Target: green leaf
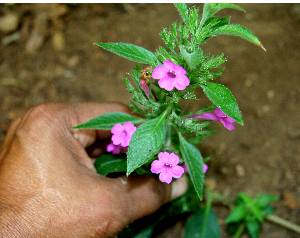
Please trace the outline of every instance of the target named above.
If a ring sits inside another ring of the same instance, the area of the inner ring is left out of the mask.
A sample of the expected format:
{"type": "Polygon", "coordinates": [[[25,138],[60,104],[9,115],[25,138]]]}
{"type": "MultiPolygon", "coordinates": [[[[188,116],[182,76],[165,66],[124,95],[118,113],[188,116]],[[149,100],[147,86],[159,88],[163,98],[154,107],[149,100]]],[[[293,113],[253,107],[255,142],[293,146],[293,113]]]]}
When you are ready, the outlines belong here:
{"type": "Polygon", "coordinates": [[[116,172],[125,172],[127,168],[127,166],[126,159],[124,158],[117,157],[111,154],[106,154],[108,155],[103,155],[97,158],[96,163],[95,161],[94,165],[98,173],[104,176],[108,175],[109,173],[116,172]]]}
{"type": "Polygon", "coordinates": [[[214,17],[210,18],[206,21],[204,26],[209,25],[207,24],[212,24],[211,31],[213,31],[213,30],[225,25],[228,25],[230,21],[230,18],[229,17],[221,18],[214,17]]]}
{"type": "Polygon", "coordinates": [[[92,129],[101,130],[99,129],[106,130],[110,130],[114,125],[118,123],[123,124],[128,121],[130,121],[134,124],[137,124],[145,121],[148,119],[137,118],[128,114],[120,112],[109,112],[111,113],[106,113],[94,118],[89,121],[77,126],[72,128],[73,129],[92,129]]]}
{"type": "Polygon", "coordinates": [[[212,36],[221,35],[228,35],[237,36],[245,39],[252,43],[257,45],[261,47],[265,50],[262,45],[260,41],[258,39],[251,31],[244,27],[240,25],[237,25],[232,24],[228,25],[225,25],[218,28],[212,31],[212,36]]]}
{"type": "Polygon", "coordinates": [[[239,192],[238,194],[240,198],[244,201],[244,204],[248,205],[252,203],[253,202],[253,198],[252,197],[248,195],[243,192],[239,192]]]}
{"type": "Polygon", "coordinates": [[[180,147],[181,153],[187,166],[192,182],[197,193],[200,199],[201,200],[202,200],[202,196],[204,180],[203,163],[203,159],[199,151],[196,147],[191,144],[187,142],[180,132],[178,132],[180,143],[180,147]]]}
{"type": "Polygon", "coordinates": [[[263,222],[264,221],[262,212],[260,208],[256,205],[255,205],[251,207],[252,214],[254,215],[259,222],[263,222]]]}
{"type": "Polygon", "coordinates": [[[209,210],[208,217],[204,233],[202,233],[202,225],[204,221],[205,213],[205,209],[201,209],[201,210],[189,218],[186,224],[185,228],[185,232],[183,238],[192,238],[201,237],[201,233],[203,238],[218,238],[221,236],[220,233],[220,228],[218,222],[218,220],[213,210],[211,209],[209,210]]]}
{"type": "Polygon", "coordinates": [[[187,5],[184,3],[174,3],[175,6],[181,16],[183,20],[188,27],[189,24],[189,18],[187,5]]]}
{"type": "Polygon", "coordinates": [[[256,204],[260,207],[264,207],[268,205],[268,204],[273,202],[278,201],[278,197],[266,194],[262,195],[258,195],[255,199],[256,204]]]}
{"type": "Polygon", "coordinates": [[[94,43],[94,44],[99,46],[120,56],[132,61],[139,62],[137,63],[154,64],[155,62],[155,55],[151,52],[147,50],[142,47],[134,45],[135,44],[121,43],[94,43]]]}
{"type": "Polygon", "coordinates": [[[225,8],[231,8],[243,11],[245,12],[245,10],[238,6],[234,4],[226,3],[204,3],[202,18],[200,24],[201,26],[210,18],[216,13],[221,10],[225,8]]]}
{"type": "Polygon", "coordinates": [[[145,123],[138,127],[136,131],[134,132],[130,141],[128,152],[127,163],[127,176],[136,169],[141,166],[149,160],[156,154],[157,154],[162,145],[164,141],[165,135],[165,118],[169,108],[168,109],[160,116],[145,123]]]}
{"type": "Polygon", "coordinates": [[[226,219],[226,223],[234,223],[238,222],[242,220],[246,217],[247,213],[247,210],[245,206],[237,206],[237,207],[233,209],[226,219]]]}
{"type": "Polygon", "coordinates": [[[254,238],[258,238],[259,236],[260,227],[259,222],[258,222],[254,219],[250,219],[252,220],[248,220],[246,223],[247,230],[251,237],[254,238]]]}
{"type": "Polygon", "coordinates": [[[203,55],[203,53],[202,49],[199,48],[194,51],[195,52],[189,53],[188,53],[182,45],[179,48],[181,54],[186,61],[190,69],[194,69],[201,63],[203,55]]]}
{"type": "Polygon", "coordinates": [[[153,227],[151,226],[149,227],[144,230],[143,230],[133,237],[134,238],[150,238],[152,234],[153,230],[153,227]]]}
{"type": "Polygon", "coordinates": [[[219,108],[228,116],[232,118],[236,121],[242,125],[243,125],[243,120],[242,120],[240,111],[238,107],[238,105],[235,99],[231,93],[229,89],[228,89],[224,86],[220,84],[207,82],[207,83],[201,85],[202,88],[207,97],[219,108]]]}

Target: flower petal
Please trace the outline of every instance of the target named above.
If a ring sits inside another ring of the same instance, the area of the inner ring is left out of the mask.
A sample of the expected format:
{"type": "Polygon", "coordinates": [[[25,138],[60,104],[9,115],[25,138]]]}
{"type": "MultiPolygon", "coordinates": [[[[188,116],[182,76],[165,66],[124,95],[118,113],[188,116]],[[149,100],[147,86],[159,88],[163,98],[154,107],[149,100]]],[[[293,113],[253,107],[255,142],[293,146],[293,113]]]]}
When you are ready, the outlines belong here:
{"type": "Polygon", "coordinates": [[[164,66],[159,66],[155,67],[155,68],[152,73],[152,78],[156,79],[160,79],[166,75],[169,70],[164,66]]]}
{"type": "Polygon", "coordinates": [[[163,169],[159,176],[159,178],[162,182],[171,183],[172,179],[172,175],[170,170],[169,168],[165,168],[164,171],[163,169]]]}
{"type": "Polygon", "coordinates": [[[123,136],[119,134],[115,134],[117,135],[113,135],[111,138],[112,141],[114,145],[117,145],[122,144],[123,140],[124,140],[124,136],[123,136]]]}
{"type": "Polygon", "coordinates": [[[175,71],[175,67],[178,66],[176,64],[168,60],[165,60],[163,63],[165,68],[169,71],[171,71],[169,70],[175,71]]]}
{"type": "Polygon", "coordinates": [[[158,154],[159,162],[160,160],[163,164],[167,164],[169,161],[168,162],[169,153],[167,152],[161,152],[158,154]]]}
{"type": "Polygon", "coordinates": [[[122,133],[124,129],[122,125],[118,123],[119,124],[116,124],[112,127],[111,132],[114,134],[118,134],[122,133]]]}
{"type": "Polygon", "coordinates": [[[161,172],[165,169],[164,165],[165,165],[164,163],[158,160],[154,160],[151,165],[151,169],[149,170],[153,173],[157,173],[156,174],[161,172]]]}
{"type": "Polygon", "coordinates": [[[199,114],[190,116],[189,118],[195,118],[205,120],[206,120],[220,121],[220,118],[213,113],[202,113],[204,114],[199,114]]]}
{"type": "Polygon", "coordinates": [[[174,86],[173,81],[173,79],[168,79],[164,78],[160,80],[159,79],[158,83],[160,87],[165,89],[165,90],[169,91],[173,90],[174,86]]]}
{"type": "Polygon", "coordinates": [[[214,112],[217,116],[221,118],[222,117],[227,117],[227,116],[220,108],[216,108],[214,112]]]}
{"type": "Polygon", "coordinates": [[[206,173],[208,169],[208,165],[204,163],[203,165],[203,169],[204,173],[206,173]]]}
{"type": "Polygon", "coordinates": [[[127,135],[131,137],[134,132],[136,131],[136,127],[129,121],[125,123],[124,124],[124,130],[125,130],[127,135]]]}
{"type": "Polygon", "coordinates": [[[225,119],[228,119],[226,118],[224,119],[220,119],[220,120],[223,124],[226,129],[230,130],[234,130],[235,128],[232,122],[231,122],[225,119]]]}
{"type": "Polygon", "coordinates": [[[174,64],[173,69],[176,73],[176,75],[185,75],[187,72],[186,71],[182,66],[174,64]]]}
{"type": "Polygon", "coordinates": [[[167,161],[168,159],[168,162],[167,163],[172,166],[176,166],[179,162],[179,158],[176,154],[173,153],[169,154],[167,161]]]}
{"type": "Polygon", "coordinates": [[[190,83],[190,81],[187,76],[183,75],[178,75],[176,76],[175,87],[179,90],[184,90],[190,83]]]}
{"type": "Polygon", "coordinates": [[[170,169],[172,173],[172,176],[175,178],[180,178],[184,172],[184,168],[180,166],[174,166],[170,169]]]}

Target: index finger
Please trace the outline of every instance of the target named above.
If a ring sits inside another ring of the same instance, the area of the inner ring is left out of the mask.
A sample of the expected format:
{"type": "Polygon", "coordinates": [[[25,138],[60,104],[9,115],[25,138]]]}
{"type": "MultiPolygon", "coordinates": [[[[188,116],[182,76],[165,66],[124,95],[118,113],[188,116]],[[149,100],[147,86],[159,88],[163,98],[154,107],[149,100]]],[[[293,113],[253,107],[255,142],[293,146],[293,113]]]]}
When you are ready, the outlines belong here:
{"type": "MultiPolygon", "coordinates": [[[[74,104],[70,109],[70,114],[68,123],[70,128],[86,122],[100,115],[111,112],[119,112],[130,113],[130,108],[120,103],[102,103],[89,102],[85,103],[74,104]]],[[[97,138],[101,139],[105,139],[111,137],[111,132],[103,130],[99,131],[100,130],[80,129],[75,129],[71,131],[73,135],[79,142],[85,148],[93,144],[97,138]]]]}

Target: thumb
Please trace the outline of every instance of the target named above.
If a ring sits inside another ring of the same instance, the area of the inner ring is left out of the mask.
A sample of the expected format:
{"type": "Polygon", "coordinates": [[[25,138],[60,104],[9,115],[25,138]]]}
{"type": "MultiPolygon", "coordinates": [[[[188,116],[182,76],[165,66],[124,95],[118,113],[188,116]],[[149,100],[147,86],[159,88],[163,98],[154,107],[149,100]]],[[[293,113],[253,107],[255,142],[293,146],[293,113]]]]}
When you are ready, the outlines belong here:
{"type": "Polygon", "coordinates": [[[126,206],[124,218],[125,225],[126,225],[136,220],[155,212],[164,204],[179,197],[185,193],[187,189],[188,185],[187,177],[183,176],[169,184],[164,183],[158,180],[157,176],[150,175],[144,176],[134,176],[124,177],[126,176],[119,177],[120,182],[122,183],[124,192],[124,196],[120,197],[123,201],[122,201],[126,206]]]}

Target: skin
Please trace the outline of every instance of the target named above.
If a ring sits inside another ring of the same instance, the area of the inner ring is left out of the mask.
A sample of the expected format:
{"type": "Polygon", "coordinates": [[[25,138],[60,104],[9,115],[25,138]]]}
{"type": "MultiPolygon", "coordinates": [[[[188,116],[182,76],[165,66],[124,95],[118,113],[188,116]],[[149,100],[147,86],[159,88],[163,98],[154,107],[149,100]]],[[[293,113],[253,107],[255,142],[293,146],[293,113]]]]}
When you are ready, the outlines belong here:
{"type": "Polygon", "coordinates": [[[104,177],[96,173],[93,165],[94,159],[102,153],[111,136],[110,131],[83,130],[72,130],[71,128],[104,113],[115,111],[130,113],[129,109],[122,104],[94,103],[68,104],[59,103],[47,103],[35,107],[28,111],[24,116],[13,121],[8,130],[0,151],[0,237],[115,237],[125,226],[138,219],[154,212],[163,204],[181,195],[186,191],[187,183],[185,176],[170,185],[160,182],[156,176],[142,176],[132,175],[128,177],[110,178],[104,177]]]}

